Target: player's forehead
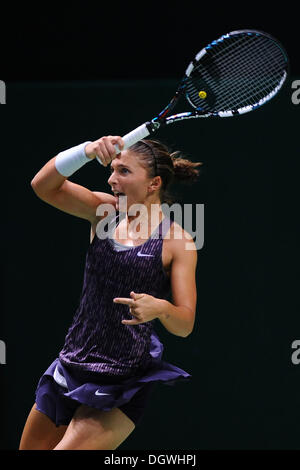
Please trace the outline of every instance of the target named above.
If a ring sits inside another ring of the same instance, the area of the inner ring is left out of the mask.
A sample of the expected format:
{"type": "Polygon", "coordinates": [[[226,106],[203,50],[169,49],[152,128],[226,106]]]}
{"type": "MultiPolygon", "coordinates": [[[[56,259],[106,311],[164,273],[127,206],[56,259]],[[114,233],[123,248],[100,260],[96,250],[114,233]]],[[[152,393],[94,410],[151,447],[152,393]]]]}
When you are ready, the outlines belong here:
{"type": "Polygon", "coordinates": [[[130,150],[126,150],[121,152],[112,160],[111,164],[111,168],[115,169],[116,168],[120,166],[125,166],[132,169],[137,169],[141,166],[139,160],[138,155],[130,150]]]}

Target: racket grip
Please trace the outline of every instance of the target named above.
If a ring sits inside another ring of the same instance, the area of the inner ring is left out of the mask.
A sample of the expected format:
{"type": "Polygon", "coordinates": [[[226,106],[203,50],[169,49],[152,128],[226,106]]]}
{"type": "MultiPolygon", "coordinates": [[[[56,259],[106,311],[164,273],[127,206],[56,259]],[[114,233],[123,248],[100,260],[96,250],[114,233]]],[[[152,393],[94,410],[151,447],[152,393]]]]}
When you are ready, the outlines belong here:
{"type": "MultiPolygon", "coordinates": [[[[124,146],[122,150],[125,150],[147,136],[150,135],[150,131],[148,130],[147,125],[149,123],[145,123],[143,124],[124,136],[122,138],[124,142],[124,146]]],[[[118,146],[119,145],[115,145],[116,152],[118,155],[121,151],[118,146]]],[[[102,164],[101,160],[96,156],[97,159],[100,164],[102,164]]]]}

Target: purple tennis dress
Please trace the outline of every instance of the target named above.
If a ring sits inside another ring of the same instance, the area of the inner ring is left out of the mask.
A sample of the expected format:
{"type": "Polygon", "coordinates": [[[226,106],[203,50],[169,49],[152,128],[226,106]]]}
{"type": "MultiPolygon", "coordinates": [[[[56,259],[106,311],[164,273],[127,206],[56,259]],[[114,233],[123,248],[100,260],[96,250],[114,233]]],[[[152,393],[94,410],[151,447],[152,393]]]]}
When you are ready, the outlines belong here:
{"type": "Polygon", "coordinates": [[[158,298],[167,298],[170,291],[170,283],[162,264],[162,251],[163,239],[173,222],[166,216],[144,244],[132,247],[121,244],[113,239],[114,230],[124,213],[118,213],[116,217],[107,217],[105,221],[106,237],[98,237],[96,233],[87,251],[83,285],[78,307],[66,337],[64,346],[59,355],[45,372],[39,381],[36,392],[37,409],[49,416],[57,426],[70,422],[77,407],[83,404],[106,411],[118,407],[137,425],[141,420],[144,413],[146,402],[155,385],[159,382],[173,386],[177,381],[190,381],[191,375],[183,370],[162,360],[163,346],[154,330],[152,321],[136,325],[126,325],[121,323],[122,319],[132,319],[128,305],[116,304],[112,301],[116,297],[130,298],[130,292],[145,293],[158,298]]]}

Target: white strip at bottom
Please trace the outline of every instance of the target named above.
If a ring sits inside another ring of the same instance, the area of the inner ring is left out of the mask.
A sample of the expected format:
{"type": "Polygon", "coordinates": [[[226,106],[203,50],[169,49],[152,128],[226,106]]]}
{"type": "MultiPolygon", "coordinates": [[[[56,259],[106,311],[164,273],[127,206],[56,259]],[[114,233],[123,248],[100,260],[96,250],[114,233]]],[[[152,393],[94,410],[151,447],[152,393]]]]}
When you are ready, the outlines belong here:
{"type": "Polygon", "coordinates": [[[56,366],[53,376],[54,379],[56,383],[57,383],[61,386],[67,389],[68,389],[67,383],[65,377],[59,373],[61,372],[58,371],[58,367],[56,366]]]}

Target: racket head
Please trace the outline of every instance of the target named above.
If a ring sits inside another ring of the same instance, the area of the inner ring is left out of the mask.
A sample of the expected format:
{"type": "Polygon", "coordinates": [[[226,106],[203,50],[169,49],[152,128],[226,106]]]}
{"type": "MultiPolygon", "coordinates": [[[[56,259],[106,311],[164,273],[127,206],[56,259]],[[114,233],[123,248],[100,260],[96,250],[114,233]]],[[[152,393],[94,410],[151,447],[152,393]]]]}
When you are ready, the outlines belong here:
{"type": "Polygon", "coordinates": [[[277,40],[267,33],[251,29],[234,31],[224,35],[199,51],[194,60],[188,65],[181,85],[181,89],[191,106],[197,110],[192,114],[201,116],[201,114],[227,117],[248,112],[256,109],[267,102],[277,94],[282,87],[288,75],[289,63],[287,54],[283,47],[277,40]]]}

